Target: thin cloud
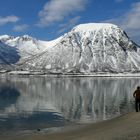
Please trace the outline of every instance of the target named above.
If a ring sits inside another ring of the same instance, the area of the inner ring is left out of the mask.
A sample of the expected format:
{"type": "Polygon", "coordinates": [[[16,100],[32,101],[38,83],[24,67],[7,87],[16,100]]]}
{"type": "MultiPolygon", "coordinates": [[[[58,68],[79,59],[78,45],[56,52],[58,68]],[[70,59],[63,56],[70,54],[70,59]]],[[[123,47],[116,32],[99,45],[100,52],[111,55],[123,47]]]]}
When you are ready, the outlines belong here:
{"type": "Polygon", "coordinates": [[[124,20],[123,19],[123,24],[127,26],[123,26],[130,29],[140,29],[140,2],[137,3],[133,4],[131,9],[130,12],[129,11],[127,15],[126,13],[124,20]]]}
{"type": "Polygon", "coordinates": [[[39,12],[39,16],[40,20],[38,24],[41,26],[48,26],[56,22],[59,22],[65,20],[63,19],[76,12],[78,12],[84,10],[84,9],[86,5],[88,0],[50,0],[50,1],[46,3],[43,9],[39,12]]]}
{"type": "Polygon", "coordinates": [[[19,21],[19,17],[12,15],[11,16],[1,17],[0,18],[0,26],[4,25],[8,23],[17,23],[15,22],[19,21]]]}
{"type": "Polygon", "coordinates": [[[138,3],[133,3],[130,10],[126,13],[120,17],[114,19],[110,19],[103,22],[113,23],[118,25],[126,31],[129,35],[131,37],[138,43],[140,43],[140,37],[139,39],[140,33],[140,2],[136,2],[138,3]]]}
{"type": "Polygon", "coordinates": [[[65,24],[61,24],[59,25],[60,29],[59,28],[58,34],[60,34],[71,28],[78,23],[81,18],[80,16],[77,16],[71,19],[66,23],[65,24]]]}
{"type": "Polygon", "coordinates": [[[21,24],[23,25],[18,25],[14,26],[13,31],[19,32],[23,32],[29,28],[29,25],[25,24],[21,24]]]}

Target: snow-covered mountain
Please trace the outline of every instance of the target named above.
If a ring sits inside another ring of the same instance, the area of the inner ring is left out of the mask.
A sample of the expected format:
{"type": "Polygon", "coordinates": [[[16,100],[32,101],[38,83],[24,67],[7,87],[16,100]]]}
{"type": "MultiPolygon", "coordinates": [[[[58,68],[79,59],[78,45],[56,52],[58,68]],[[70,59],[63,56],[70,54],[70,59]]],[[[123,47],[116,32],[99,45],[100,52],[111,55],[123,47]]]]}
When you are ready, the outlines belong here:
{"type": "Polygon", "coordinates": [[[14,37],[6,35],[2,36],[0,36],[0,38],[1,42],[5,43],[7,45],[17,49],[20,56],[20,57],[25,58],[27,58],[31,56],[41,52],[45,49],[46,45],[45,42],[38,40],[27,35],[26,35],[19,37],[14,37]]]}
{"type": "MultiPolygon", "coordinates": [[[[56,40],[47,42],[38,40],[28,36],[27,35],[20,37],[1,36],[0,39],[3,44],[6,44],[4,48],[10,47],[17,51],[17,55],[21,57],[13,65],[19,70],[23,70],[44,71],[48,73],[62,73],[64,74],[69,73],[73,73],[92,74],[96,72],[111,72],[115,73],[126,72],[136,72],[140,71],[140,60],[139,47],[133,42],[129,39],[126,33],[117,26],[112,24],[102,23],[91,23],[87,24],[82,24],[75,27],[69,32],[65,34],[56,40]]],[[[0,53],[0,60],[2,54],[0,53]]],[[[0,51],[1,52],[1,48],[0,51]]]]}

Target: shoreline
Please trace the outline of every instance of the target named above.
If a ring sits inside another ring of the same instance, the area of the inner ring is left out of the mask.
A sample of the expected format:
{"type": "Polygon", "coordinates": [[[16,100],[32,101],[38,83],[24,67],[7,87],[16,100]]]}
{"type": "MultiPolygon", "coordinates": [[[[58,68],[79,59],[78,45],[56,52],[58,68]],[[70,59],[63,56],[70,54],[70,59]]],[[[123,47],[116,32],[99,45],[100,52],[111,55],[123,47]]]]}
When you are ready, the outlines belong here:
{"type": "Polygon", "coordinates": [[[136,113],[137,112],[132,112],[127,114],[126,114],[113,119],[95,123],[80,126],[73,129],[62,131],[64,132],[60,132],[52,133],[48,134],[44,132],[38,132],[26,135],[21,135],[15,136],[14,134],[5,136],[0,136],[0,140],[33,140],[31,139],[36,140],[139,140],[140,138],[140,133],[139,135],[140,129],[140,112],[136,113]]]}
{"type": "Polygon", "coordinates": [[[12,71],[8,72],[0,72],[0,76],[5,76],[3,77],[12,76],[33,76],[48,77],[55,77],[59,78],[64,77],[95,77],[99,78],[97,77],[106,78],[106,77],[109,78],[113,77],[118,78],[138,78],[140,77],[140,73],[103,73],[105,72],[99,73],[90,74],[88,73],[83,74],[79,73],[75,74],[69,73],[71,74],[66,73],[62,74],[63,73],[50,73],[52,74],[48,73],[37,72],[23,71],[12,71]]]}

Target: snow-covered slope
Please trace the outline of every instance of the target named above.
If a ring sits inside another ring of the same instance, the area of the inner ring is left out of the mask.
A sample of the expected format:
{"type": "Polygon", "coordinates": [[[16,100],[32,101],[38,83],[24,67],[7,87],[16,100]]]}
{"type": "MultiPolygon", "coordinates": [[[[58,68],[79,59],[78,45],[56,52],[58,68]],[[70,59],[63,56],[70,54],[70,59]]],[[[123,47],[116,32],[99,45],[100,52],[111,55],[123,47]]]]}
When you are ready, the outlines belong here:
{"type": "MultiPolygon", "coordinates": [[[[4,45],[0,45],[5,47],[2,48],[8,53],[13,54],[15,54],[10,52],[12,51],[8,51],[8,49],[12,50],[16,50],[19,57],[19,59],[14,63],[20,63],[25,61],[34,56],[34,57],[38,54],[43,52],[44,51],[48,48],[54,46],[59,40],[59,38],[55,40],[47,42],[48,41],[44,41],[38,40],[27,35],[22,36],[18,37],[9,36],[7,35],[2,35],[4,36],[0,36],[0,42],[4,45]]],[[[9,59],[12,57],[9,55],[8,59],[9,59]]],[[[0,56],[3,55],[2,53],[0,56]]]]}
{"type": "Polygon", "coordinates": [[[1,41],[0,42],[0,64],[5,64],[9,65],[10,64],[14,64],[19,61],[20,55],[19,57],[18,50],[16,48],[12,48],[12,47],[5,44],[1,41]]]}
{"type": "Polygon", "coordinates": [[[65,35],[54,41],[44,43],[42,42],[27,36],[19,37],[5,41],[7,45],[14,46],[19,50],[20,56],[24,57],[26,51],[33,56],[27,57],[26,61],[21,61],[20,66],[15,66],[19,69],[30,70],[42,70],[49,73],[75,73],[92,74],[96,72],[113,72],[117,73],[122,72],[136,72],[140,71],[140,61],[139,48],[136,44],[131,41],[124,31],[117,26],[112,24],[102,23],[91,23],[89,24],[82,24],[75,27],[69,32],[65,34],[65,35]]]}
{"type": "Polygon", "coordinates": [[[19,53],[22,58],[28,58],[28,57],[36,54],[44,50],[45,48],[44,44],[40,41],[36,40],[36,39],[31,37],[27,35],[26,35],[19,37],[14,37],[6,35],[2,36],[0,36],[0,40],[7,45],[12,47],[18,49],[19,53]]]}

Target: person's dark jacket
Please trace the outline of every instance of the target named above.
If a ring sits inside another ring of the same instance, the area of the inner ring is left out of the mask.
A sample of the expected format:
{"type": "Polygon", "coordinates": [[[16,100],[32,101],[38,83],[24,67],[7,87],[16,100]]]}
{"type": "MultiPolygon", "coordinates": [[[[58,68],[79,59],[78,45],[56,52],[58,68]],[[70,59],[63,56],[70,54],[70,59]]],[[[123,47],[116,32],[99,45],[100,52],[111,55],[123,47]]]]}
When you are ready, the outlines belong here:
{"type": "Polygon", "coordinates": [[[140,90],[137,89],[134,93],[133,95],[135,99],[139,99],[140,101],[140,90]]]}

